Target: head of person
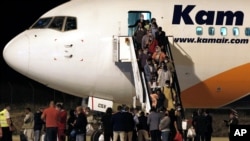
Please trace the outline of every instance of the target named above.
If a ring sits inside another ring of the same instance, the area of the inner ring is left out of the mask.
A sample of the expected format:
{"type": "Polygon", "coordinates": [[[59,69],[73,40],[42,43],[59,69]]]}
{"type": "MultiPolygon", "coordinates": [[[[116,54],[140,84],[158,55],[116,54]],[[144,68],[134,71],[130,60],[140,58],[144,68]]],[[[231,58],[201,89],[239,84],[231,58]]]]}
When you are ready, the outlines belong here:
{"type": "Polygon", "coordinates": [[[69,113],[71,117],[74,117],[76,112],[74,109],[71,109],[69,113]]]}
{"type": "Polygon", "coordinates": [[[151,28],[156,29],[158,29],[156,22],[152,22],[151,27],[151,28]]]}
{"type": "Polygon", "coordinates": [[[143,111],[141,111],[140,114],[140,116],[145,116],[145,112],[143,111]]]}
{"type": "Polygon", "coordinates": [[[107,115],[108,114],[112,114],[113,112],[112,108],[110,107],[109,106],[106,110],[107,115]]]}
{"type": "Polygon", "coordinates": [[[159,88],[156,89],[156,94],[159,94],[157,95],[161,94],[161,89],[159,88]]]}
{"type": "Polygon", "coordinates": [[[165,116],[169,116],[169,111],[167,110],[165,110],[165,116]]]}
{"type": "Polygon", "coordinates": [[[55,107],[55,103],[52,99],[52,101],[50,101],[49,106],[51,107],[55,107]]]}
{"type": "Polygon", "coordinates": [[[79,114],[83,112],[83,110],[82,106],[77,106],[76,109],[76,114],[79,114]]]}
{"type": "Polygon", "coordinates": [[[207,115],[210,113],[208,109],[204,109],[204,114],[207,115]]]}
{"type": "Polygon", "coordinates": [[[148,57],[147,62],[150,66],[152,64],[152,60],[153,59],[149,58],[148,57]]]}
{"type": "Polygon", "coordinates": [[[61,103],[57,103],[56,105],[56,109],[60,111],[62,108],[62,104],[61,103]]]}
{"type": "Polygon", "coordinates": [[[176,117],[177,116],[181,116],[181,110],[179,109],[178,108],[175,112],[176,117]]]}
{"type": "Polygon", "coordinates": [[[199,116],[198,115],[197,111],[193,111],[192,116],[193,117],[199,116]]]}
{"type": "Polygon", "coordinates": [[[149,28],[149,30],[147,30],[147,34],[148,36],[152,36],[152,32],[149,28]]]}
{"type": "Polygon", "coordinates": [[[165,62],[162,61],[160,64],[163,70],[166,71],[167,71],[167,64],[166,66],[165,62]]]}
{"type": "Polygon", "coordinates": [[[42,113],[44,109],[44,107],[43,109],[42,107],[38,109],[37,112],[38,113],[42,113]]]}
{"type": "Polygon", "coordinates": [[[146,54],[148,53],[148,48],[143,48],[143,53],[146,54]]]}
{"type": "Polygon", "coordinates": [[[117,106],[117,110],[118,112],[122,111],[123,107],[120,105],[117,106]]]}
{"type": "Polygon", "coordinates": [[[12,110],[11,109],[11,108],[10,104],[6,103],[5,105],[4,103],[4,108],[8,111],[12,110]]]}
{"type": "Polygon", "coordinates": [[[140,20],[144,20],[144,15],[142,13],[140,16],[140,20]]]}
{"type": "Polygon", "coordinates": [[[86,115],[90,114],[91,110],[90,107],[86,107],[84,110],[84,111],[86,115]]]}
{"type": "Polygon", "coordinates": [[[154,107],[153,106],[150,110],[150,112],[156,112],[156,108],[154,107]]]}
{"type": "Polygon", "coordinates": [[[238,118],[238,112],[236,110],[232,109],[230,111],[229,117],[230,119],[234,118],[238,118]]]}
{"type": "Polygon", "coordinates": [[[125,111],[128,112],[129,112],[129,109],[131,109],[127,106],[125,106],[125,111]]]}
{"type": "Polygon", "coordinates": [[[162,31],[162,27],[158,27],[158,31],[162,31]]]}
{"type": "Polygon", "coordinates": [[[25,107],[25,113],[27,114],[31,112],[31,110],[28,106],[26,109],[25,107]]]}
{"type": "Polygon", "coordinates": [[[136,108],[133,108],[133,111],[136,115],[139,111],[139,110],[136,106],[136,108]]]}
{"type": "Polygon", "coordinates": [[[148,38],[149,36],[148,40],[149,38],[149,42],[153,41],[153,37],[152,33],[149,33],[148,38]]]}
{"type": "Polygon", "coordinates": [[[142,27],[142,23],[140,21],[138,24],[138,27],[142,27]]]}
{"type": "Polygon", "coordinates": [[[204,111],[203,109],[198,109],[198,115],[203,115],[204,111]]]}
{"type": "Polygon", "coordinates": [[[167,55],[164,60],[165,63],[169,62],[169,57],[167,55]]]}
{"type": "Polygon", "coordinates": [[[161,52],[161,50],[160,46],[157,45],[156,48],[156,52],[161,52]]]}
{"type": "Polygon", "coordinates": [[[156,23],[156,18],[151,18],[151,23],[156,23]]]}

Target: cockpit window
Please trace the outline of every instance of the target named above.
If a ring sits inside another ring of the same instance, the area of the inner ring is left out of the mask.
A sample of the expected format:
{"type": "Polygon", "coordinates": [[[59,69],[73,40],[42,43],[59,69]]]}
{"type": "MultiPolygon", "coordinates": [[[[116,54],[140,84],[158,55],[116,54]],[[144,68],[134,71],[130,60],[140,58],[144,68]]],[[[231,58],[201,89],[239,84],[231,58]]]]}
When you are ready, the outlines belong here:
{"type": "Polygon", "coordinates": [[[31,28],[43,28],[47,27],[50,22],[52,18],[53,17],[48,17],[50,18],[42,18],[37,21],[31,28]]]}
{"type": "Polygon", "coordinates": [[[61,31],[62,29],[63,24],[64,20],[64,17],[54,17],[54,18],[50,25],[49,24],[49,28],[55,29],[61,31]]]}
{"type": "Polygon", "coordinates": [[[55,16],[57,17],[52,17],[42,18],[37,21],[31,28],[47,28],[54,29],[60,31],[68,31],[73,30],[77,28],[77,22],[75,17],[69,17],[59,16],[55,16]]]}
{"type": "Polygon", "coordinates": [[[65,31],[72,30],[73,30],[77,28],[76,19],[77,18],[71,17],[67,17],[67,18],[65,26],[65,30],[64,28],[65,31]]]}

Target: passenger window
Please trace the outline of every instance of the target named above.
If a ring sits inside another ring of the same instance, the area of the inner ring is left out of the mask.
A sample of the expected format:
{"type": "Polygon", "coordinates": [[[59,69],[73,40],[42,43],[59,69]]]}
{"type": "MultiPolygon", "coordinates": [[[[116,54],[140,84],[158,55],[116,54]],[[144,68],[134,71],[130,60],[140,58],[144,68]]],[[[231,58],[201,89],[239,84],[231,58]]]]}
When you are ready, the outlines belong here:
{"type": "Polygon", "coordinates": [[[50,28],[55,29],[61,31],[62,29],[63,24],[64,20],[65,17],[55,17],[49,27],[50,28]]]}
{"type": "Polygon", "coordinates": [[[66,31],[73,30],[77,28],[77,24],[76,19],[75,17],[67,17],[66,24],[65,25],[65,29],[64,30],[66,31]]]}
{"type": "Polygon", "coordinates": [[[215,31],[214,27],[209,27],[208,30],[209,35],[211,36],[215,35],[215,31]]]}
{"type": "Polygon", "coordinates": [[[238,27],[234,27],[233,30],[233,35],[235,36],[239,36],[239,28],[238,27]]]}
{"type": "Polygon", "coordinates": [[[246,36],[250,36],[250,27],[246,27],[248,28],[245,28],[245,34],[246,36]]]}
{"type": "Polygon", "coordinates": [[[221,27],[220,32],[222,36],[226,36],[227,34],[227,28],[225,27],[221,27]]]}
{"type": "Polygon", "coordinates": [[[202,35],[203,34],[203,30],[202,27],[197,27],[196,30],[196,34],[198,35],[202,35]]]}

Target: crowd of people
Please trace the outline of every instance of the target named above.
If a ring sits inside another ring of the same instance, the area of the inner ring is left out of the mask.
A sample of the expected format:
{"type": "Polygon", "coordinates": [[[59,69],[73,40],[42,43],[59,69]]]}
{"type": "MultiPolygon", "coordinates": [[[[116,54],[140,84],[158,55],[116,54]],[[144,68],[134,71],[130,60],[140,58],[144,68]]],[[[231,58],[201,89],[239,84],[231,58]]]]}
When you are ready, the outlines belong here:
{"type": "Polygon", "coordinates": [[[181,104],[176,102],[176,96],[175,90],[173,86],[175,70],[173,63],[173,60],[171,60],[167,51],[168,42],[165,31],[163,31],[161,26],[158,26],[157,22],[155,18],[153,18],[149,21],[144,19],[144,15],[142,13],[139,20],[137,20],[135,24],[128,27],[134,27],[136,28],[134,33],[133,38],[135,42],[135,48],[140,71],[144,72],[147,83],[147,91],[149,92],[151,101],[153,107],[157,109],[162,108],[166,108],[169,110],[178,106],[181,104]]]}
{"type": "MultiPolygon", "coordinates": [[[[54,101],[50,101],[48,108],[41,108],[34,112],[31,111],[31,108],[28,107],[24,109],[25,115],[23,119],[23,123],[21,129],[20,140],[23,141],[80,141],[86,141],[86,133],[88,122],[88,110],[85,110],[82,106],[78,106],[74,109],[70,110],[69,115],[67,110],[65,110],[62,103],[55,103],[54,101]]],[[[0,141],[12,141],[12,122],[10,116],[10,106],[7,104],[4,109],[0,113],[0,141]]],[[[85,108],[88,109],[90,108],[85,108]]]]}
{"type": "MultiPolygon", "coordinates": [[[[181,140],[190,141],[211,141],[211,137],[213,132],[213,118],[207,109],[199,109],[192,114],[192,118],[187,121],[187,126],[183,127],[183,120],[181,116],[180,108],[174,109],[173,108],[169,110],[163,107],[158,109],[154,107],[147,113],[141,109],[130,107],[126,105],[118,105],[116,111],[109,107],[107,108],[105,113],[99,114],[100,118],[101,128],[103,137],[100,141],[150,141],[176,141],[176,136],[180,134],[181,140]],[[194,130],[192,134],[186,133],[190,129],[194,130]]],[[[25,137],[25,141],[80,141],[86,141],[86,136],[88,133],[88,126],[93,115],[91,116],[91,110],[89,107],[77,106],[73,109],[69,110],[65,110],[62,103],[55,103],[52,100],[47,108],[41,108],[34,112],[29,108],[25,108],[24,111],[25,115],[23,119],[22,132],[25,137]]],[[[12,141],[12,134],[13,128],[10,116],[10,106],[7,104],[0,112],[0,141],[12,141]]],[[[224,121],[228,129],[229,140],[231,140],[230,135],[230,126],[239,124],[238,113],[232,109],[229,115],[229,120],[224,121]]]]}

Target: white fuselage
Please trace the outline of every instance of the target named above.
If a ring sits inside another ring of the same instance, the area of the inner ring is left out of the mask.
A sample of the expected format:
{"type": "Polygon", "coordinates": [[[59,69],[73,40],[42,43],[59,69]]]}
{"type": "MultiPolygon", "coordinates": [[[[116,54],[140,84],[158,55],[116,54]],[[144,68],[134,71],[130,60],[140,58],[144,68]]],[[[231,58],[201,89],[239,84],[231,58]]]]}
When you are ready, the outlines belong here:
{"type": "Polygon", "coordinates": [[[135,89],[132,75],[126,66],[119,68],[113,60],[113,36],[128,35],[128,11],[150,11],[153,17],[157,19],[157,24],[163,28],[170,41],[178,78],[181,88],[184,107],[218,107],[222,106],[250,93],[250,78],[245,70],[250,68],[250,43],[207,43],[206,39],[237,39],[237,41],[243,39],[250,39],[244,33],[246,27],[250,28],[250,25],[248,1],[240,2],[236,1],[216,0],[208,1],[204,0],[200,1],[192,0],[188,1],[178,0],[161,0],[156,2],[151,0],[120,0],[110,0],[106,1],[98,0],[73,0],[46,13],[40,17],[67,16],[77,17],[77,29],[66,32],[62,32],[51,29],[30,29],[25,31],[16,37],[7,44],[3,53],[6,61],[11,67],[26,76],[52,88],[80,97],[93,96],[114,101],[120,103],[132,104],[132,96],[135,96],[135,89]],[[218,11],[240,11],[244,12],[244,20],[242,25],[235,25],[235,18],[232,25],[226,25],[225,21],[221,26],[217,24],[218,11]],[[173,23],[174,13],[181,7],[182,16],[179,23],[173,23]],[[197,41],[192,43],[184,42],[173,42],[174,38],[193,38],[197,41]],[[225,37],[220,34],[220,27],[227,27],[228,33],[225,37]],[[240,33],[237,37],[232,34],[233,27],[238,27],[240,33]],[[215,31],[215,35],[211,36],[208,33],[208,27],[214,27],[215,31]],[[196,27],[200,27],[204,30],[202,35],[196,35],[196,27]],[[189,5],[196,5],[186,14],[182,14],[189,5]],[[191,20],[183,20],[184,15],[190,17],[193,23],[186,23],[191,20]],[[207,19],[212,19],[213,23],[209,24],[207,19]],[[232,85],[237,88],[231,88],[232,85]],[[202,21],[205,23],[198,23],[202,21]]]}

